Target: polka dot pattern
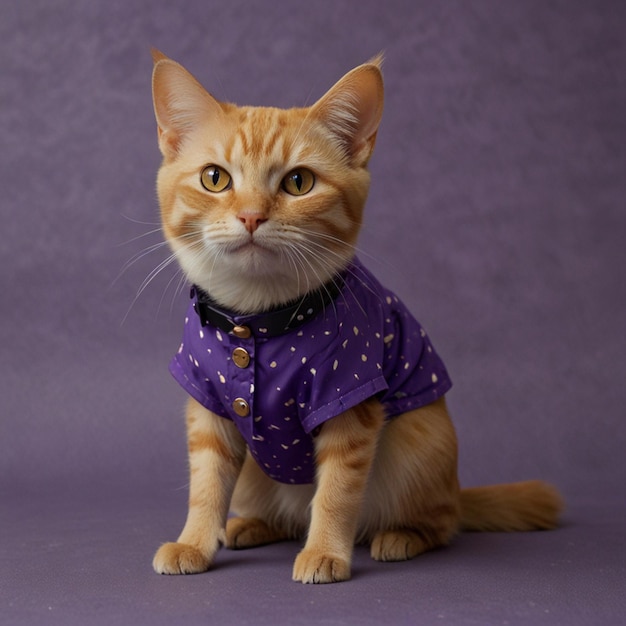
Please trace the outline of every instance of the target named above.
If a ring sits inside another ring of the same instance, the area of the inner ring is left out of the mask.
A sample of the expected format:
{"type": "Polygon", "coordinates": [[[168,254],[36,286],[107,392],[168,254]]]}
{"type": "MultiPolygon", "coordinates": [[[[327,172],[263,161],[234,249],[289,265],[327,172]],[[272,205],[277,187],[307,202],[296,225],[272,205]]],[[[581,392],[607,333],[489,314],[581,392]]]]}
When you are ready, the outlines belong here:
{"type": "MultiPolygon", "coordinates": [[[[210,326],[203,327],[191,304],[186,318],[182,343],[170,366],[171,373],[187,392],[206,408],[236,424],[260,467],[272,478],[285,483],[299,484],[313,482],[315,473],[313,438],[315,429],[329,419],[373,396],[378,397],[385,407],[389,418],[433,402],[449,390],[451,382],[442,362],[434,350],[427,335],[400,300],[385,288],[355,259],[344,275],[344,288],[331,305],[298,329],[277,337],[266,337],[261,331],[246,338],[240,338],[210,326]],[[232,357],[235,348],[244,348],[250,357],[249,366],[237,367],[232,357]],[[234,399],[244,399],[250,407],[249,415],[242,417],[233,410],[234,399]]],[[[252,323],[255,316],[233,316],[234,322],[242,327],[252,323]]]]}

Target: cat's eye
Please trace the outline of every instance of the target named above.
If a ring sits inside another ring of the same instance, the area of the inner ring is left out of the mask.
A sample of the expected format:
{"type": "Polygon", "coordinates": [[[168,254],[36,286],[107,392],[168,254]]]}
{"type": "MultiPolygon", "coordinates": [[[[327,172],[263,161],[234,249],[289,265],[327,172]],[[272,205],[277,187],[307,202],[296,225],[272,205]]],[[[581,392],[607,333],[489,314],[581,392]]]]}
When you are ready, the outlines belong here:
{"type": "Polygon", "coordinates": [[[229,189],[232,183],[231,177],[225,169],[215,165],[209,165],[202,170],[201,177],[201,184],[208,191],[216,193],[229,189]]]}
{"type": "Polygon", "coordinates": [[[291,195],[298,196],[304,195],[310,192],[315,183],[315,179],[314,175],[310,170],[303,168],[297,168],[288,173],[282,180],[282,187],[284,191],[291,195]]]}

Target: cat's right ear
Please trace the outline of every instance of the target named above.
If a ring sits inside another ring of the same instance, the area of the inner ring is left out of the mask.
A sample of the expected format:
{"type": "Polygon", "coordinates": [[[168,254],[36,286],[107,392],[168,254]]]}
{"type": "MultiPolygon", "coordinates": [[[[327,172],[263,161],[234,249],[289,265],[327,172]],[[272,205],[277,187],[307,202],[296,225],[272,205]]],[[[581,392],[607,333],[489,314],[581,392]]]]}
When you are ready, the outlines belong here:
{"type": "Polygon", "coordinates": [[[203,121],[212,120],[222,115],[222,110],[220,105],[185,68],[157,50],[153,49],[152,54],[154,65],[152,81],[153,103],[158,129],[159,147],[164,157],[175,158],[179,153],[185,141],[203,121]]]}

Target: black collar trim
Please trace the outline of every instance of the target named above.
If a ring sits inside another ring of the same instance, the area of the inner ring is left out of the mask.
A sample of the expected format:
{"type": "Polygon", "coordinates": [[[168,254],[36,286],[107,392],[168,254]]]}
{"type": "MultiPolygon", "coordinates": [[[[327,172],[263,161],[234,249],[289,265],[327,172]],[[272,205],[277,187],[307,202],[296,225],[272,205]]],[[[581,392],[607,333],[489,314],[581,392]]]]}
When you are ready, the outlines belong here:
{"type": "Polygon", "coordinates": [[[259,337],[270,337],[282,335],[300,327],[312,319],[319,313],[324,311],[332,303],[344,287],[344,278],[338,276],[321,287],[283,306],[263,313],[251,315],[239,315],[218,305],[207,292],[195,285],[191,289],[190,298],[195,299],[193,306],[203,326],[213,326],[227,333],[232,333],[235,328],[244,326],[250,329],[253,335],[259,337]]]}

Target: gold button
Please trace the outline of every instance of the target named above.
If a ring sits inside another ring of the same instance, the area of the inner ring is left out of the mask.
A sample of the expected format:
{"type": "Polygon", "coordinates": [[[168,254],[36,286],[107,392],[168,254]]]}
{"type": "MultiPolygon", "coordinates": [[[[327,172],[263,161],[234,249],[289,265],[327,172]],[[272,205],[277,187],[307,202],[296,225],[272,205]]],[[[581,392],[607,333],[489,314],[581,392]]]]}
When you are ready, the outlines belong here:
{"type": "Polygon", "coordinates": [[[234,362],[236,366],[242,369],[247,368],[250,363],[250,355],[244,348],[238,347],[233,350],[232,357],[234,362]]]}
{"type": "Polygon", "coordinates": [[[237,337],[242,339],[246,339],[250,338],[251,334],[252,334],[250,328],[246,326],[236,326],[232,329],[232,333],[237,337]]]}
{"type": "Polygon", "coordinates": [[[250,413],[250,409],[249,405],[245,400],[241,398],[236,398],[232,404],[232,406],[236,414],[241,417],[247,417],[250,413]]]}

